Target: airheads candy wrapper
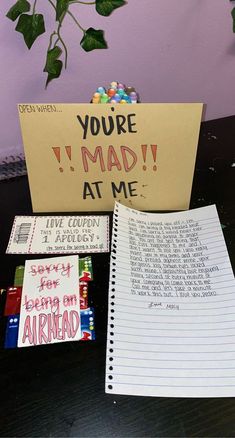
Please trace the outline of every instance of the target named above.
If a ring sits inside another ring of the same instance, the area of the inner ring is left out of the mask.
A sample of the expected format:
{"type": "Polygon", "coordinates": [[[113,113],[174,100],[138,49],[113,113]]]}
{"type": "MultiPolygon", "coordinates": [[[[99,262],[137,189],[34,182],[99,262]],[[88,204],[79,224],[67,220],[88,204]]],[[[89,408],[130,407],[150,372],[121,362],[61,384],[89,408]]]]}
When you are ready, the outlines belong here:
{"type": "Polygon", "coordinates": [[[18,266],[17,266],[15,271],[14,282],[14,286],[23,286],[24,270],[24,266],[22,265],[18,266]]]}
{"type": "Polygon", "coordinates": [[[80,313],[81,317],[81,328],[82,336],[81,340],[84,341],[91,340],[95,340],[95,330],[94,313],[94,309],[90,307],[91,308],[89,308],[82,310],[82,308],[80,313]]]}
{"type": "Polygon", "coordinates": [[[8,287],[7,290],[6,301],[4,313],[4,316],[13,315],[20,313],[20,308],[22,291],[22,287],[20,286],[18,287],[8,287]]]}
{"type": "Polygon", "coordinates": [[[89,283],[80,281],[79,283],[80,297],[80,309],[87,309],[88,307],[88,284],[89,283]]]}
{"type": "Polygon", "coordinates": [[[79,258],[79,280],[82,281],[91,281],[93,280],[93,276],[92,261],[90,256],[88,256],[84,258],[79,258]]]}
{"type": "Polygon", "coordinates": [[[12,315],[8,316],[7,321],[6,332],[5,339],[4,348],[16,348],[17,346],[18,335],[19,325],[19,314],[14,314],[16,315],[12,315]]]}
{"type": "MultiPolygon", "coordinates": [[[[91,281],[93,280],[93,276],[92,261],[90,256],[88,256],[83,258],[79,258],[79,280],[82,281],[91,281]]],[[[24,271],[24,266],[21,265],[16,267],[14,279],[14,286],[21,286],[23,285],[24,271]]]]}

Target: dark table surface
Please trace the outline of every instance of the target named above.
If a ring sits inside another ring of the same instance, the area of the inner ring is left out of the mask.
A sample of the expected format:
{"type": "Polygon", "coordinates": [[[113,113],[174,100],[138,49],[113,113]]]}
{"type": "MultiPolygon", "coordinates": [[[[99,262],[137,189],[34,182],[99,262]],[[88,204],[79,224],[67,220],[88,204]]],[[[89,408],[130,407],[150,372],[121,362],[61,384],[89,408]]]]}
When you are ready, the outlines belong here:
{"type": "MultiPolygon", "coordinates": [[[[235,436],[235,398],[201,399],[142,397],[109,395],[104,392],[107,312],[109,265],[109,254],[96,254],[92,256],[95,281],[91,283],[90,294],[96,315],[96,340],[92,342],[69,342],[58,344],[9,350],[2,349],[5,330],[5,318],[0,318],[0,436],[31,437],[154,437],[224,436],[229,437],[235,436]]],[[[202,123],[191,201],[191,209],[215,203],[217,207],[233,269],[235,268],[235,116],[202,123]]],[[[0,182],[0,288],[12,285],[16,266],[25,262],[31,256],[23,255],[5,255],[14,215],[32,214],[27,176],[0,182]]]]}

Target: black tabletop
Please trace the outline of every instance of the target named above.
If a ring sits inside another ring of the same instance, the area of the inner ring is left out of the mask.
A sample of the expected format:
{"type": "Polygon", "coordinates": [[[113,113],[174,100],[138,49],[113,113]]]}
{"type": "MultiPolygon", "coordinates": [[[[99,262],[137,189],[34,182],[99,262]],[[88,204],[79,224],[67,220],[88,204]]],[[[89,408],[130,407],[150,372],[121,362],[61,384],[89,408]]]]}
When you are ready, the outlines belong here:
{"type": "MultiPolygon", "coordinates": [[[[32,437],[144,437],[235,436],[235,398],[198,399],[121,396],[105,394],[105,360],[108,290],[109,266],[109,254],[92,254],[94,279],[90,286],[90,303],[95,307],[96,323],[96,340],[91,342],[72,342],[34,347],[7,350],[3,348],[6,321],[4,317],[0,317],[0,436],[32,437]]],[[[233,269],[235,265],[235,116],[202,123],[191,200],[191,208],[216,204],[233,269]]],[[[13,284],[15,267],[31,257],[24,255],[6,255],[5,252],[13,221],[15,215],[32,214],[31,204],[27,177],[20,177],[0,182],[0,289],[13,284]]]]}

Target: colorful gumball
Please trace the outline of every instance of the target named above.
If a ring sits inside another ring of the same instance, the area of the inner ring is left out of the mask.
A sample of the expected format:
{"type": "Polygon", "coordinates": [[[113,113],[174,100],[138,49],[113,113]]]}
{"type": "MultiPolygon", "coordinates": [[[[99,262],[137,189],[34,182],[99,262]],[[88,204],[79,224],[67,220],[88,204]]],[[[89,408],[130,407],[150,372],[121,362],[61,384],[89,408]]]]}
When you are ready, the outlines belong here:
{"type": "Polygon", "coordinates": [[[105,93],[105,88],[103,87],[98,87],[97,90],[97,92],[101,94],[101,95],[105,93]]]}
{"type": "Polygon", "coordinates": [[[124,91],[125,88],[124,84],[119,83],[117,87],[119,89],[123,89],[124,91]]]}
{"type": "Polygon", "coordinates": [[[114,96],[116,94],[116,90],[112,88],[109,88],[107,93],[110,98],[114,96]]]}
{"type": "Polygon", "coordinates": [[[137,100],[137,93],[134,91],[132,91],[129,95],[132,100],[137,100]]]}
{"type": "Polygon", "coordinates": [[[132,103],[132,102],[131,98],[127,95],[125,95],[124,98],[127,102],[128,103],[132,103]]]}
{"type": "Polygon", "coordinates": [[[125,91],[128,95],[132,92],[135,92],[135,88],[133,87],[127,87],[126,86],[125,91]]]}
{"type": "Polygon", "coordinates": [[[110,88],[118,89],[117,88],[118,84],[119,83],[115,81],[110,83],[110,88]]]}
{"type": "Polygon", "coordinates": [[[118,89],[117,94],[122,97],[125,93],[126,92],[122,89],[118,89]]]}
{"type": "Polygon", "coordinates": [[[101,97],[100,102],[103,103],[107,103],[109,100],[109,96],[105,93],[101,95],[101,97]]]}
{"type": "Polygon", "coordinates": [[[101,97],[100,93],[96,92],[96,94],[95,92],[92,99],[92,103],[100,103],[100,99],[101,97]]]}
{"type": "Polygon", "coordinates": [[[119,103],[121,99],[121,96],[120,95],[116,93],[113,98],[114,99],[115,99],[117,103],[119,103]]]}

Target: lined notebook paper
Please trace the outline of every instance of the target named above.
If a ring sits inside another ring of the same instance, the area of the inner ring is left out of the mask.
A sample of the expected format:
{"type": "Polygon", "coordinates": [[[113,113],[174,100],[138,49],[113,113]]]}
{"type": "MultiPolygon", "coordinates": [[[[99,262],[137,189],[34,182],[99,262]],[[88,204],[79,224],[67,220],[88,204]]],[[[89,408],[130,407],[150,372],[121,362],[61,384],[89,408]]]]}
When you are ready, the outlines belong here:
{"type": "Polygon", "coordinates": [[[215,205],[177,213],[163,214],[145,213],[133,210],[116,203],[114,213],[110,275],[107,347],[106,364],[106,392],[114,394],[178,397],[218,397],[235,396],[235,281],[215,205]]]}

